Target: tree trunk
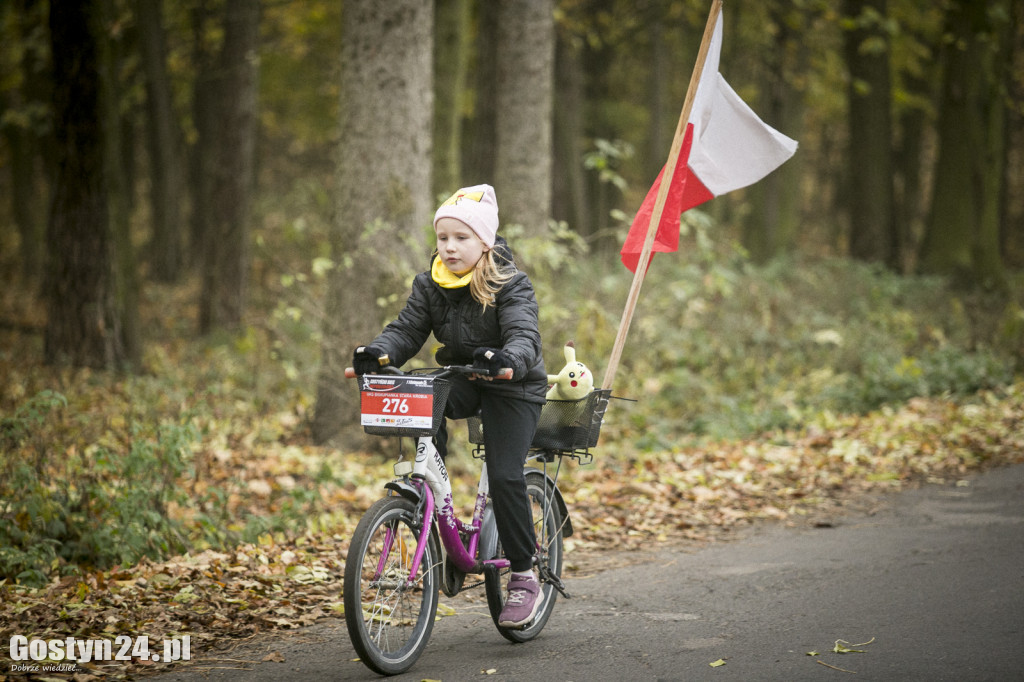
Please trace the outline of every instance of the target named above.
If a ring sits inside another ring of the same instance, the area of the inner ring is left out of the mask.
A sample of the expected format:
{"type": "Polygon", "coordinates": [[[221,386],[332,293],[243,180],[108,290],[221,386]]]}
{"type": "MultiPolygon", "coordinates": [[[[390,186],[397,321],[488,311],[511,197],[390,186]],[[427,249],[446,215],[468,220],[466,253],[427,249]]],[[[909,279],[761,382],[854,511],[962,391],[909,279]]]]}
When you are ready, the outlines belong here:
{"type": "MultiPolygon", "coordinates": [[[[1005,120],[999,75],[1005,55],[1005,45],[996,37],[1001,27],[989,24],[989,4],[958,0],[950,8],[947,15],[947,30],[956,40],[949,41],[944,51],[945,74],[939,109],[939,155],[935,170],[932,206],[918,267],[924,272],[949,275],[964,285],[986,285],[998,288],[1007,286],[998,248],[1000,191],[1004,167],[999,149],[1005,134],[1005,120]]],[[[1005,0],[1000,5],[1008,10],[1005,0]]]]}
{"type": "Polygon", "coordinates": [[[498,2],[482,2],[477,4],[475,53],[475,66],[473,73],[474,104],[471,117],[465,122],[465,142],[462,154],[463,177],[466,185],[485,183],[493,184],[495,173],[497,98],[498,85],[497,64],[498,2]]]}
{"type": "Polygon", "coordinates": [[[142,354],[141,327],[138,310],[140,284],[134,247],[131,236],[130,219],[132,205],[134,170],[134,122],[129,113],[123,112],[124,93],[131,88],[131,70],[125,66],[130,62],[129,54],[134,53],[133,32],[127,31],[119,34],[109,28],[126,22],[126,18],[116,0],[100,0],[102,27],[96,34],[99,51],[101,119],[104,129],[104,171],[106,178],[109,223],[114,264],[115,307],[119,320],[126,362],[134,367],[138,367],[142,354]]]}
{"type": "Polygon", "coordinates": [[[433,12],[432,3],[421,0],[349,0],[343,13],[337,214],[332,235],[333,259],[340,265],[331,275],[321,351],[321,365],[313,430],[317,442],[327,442],[342,429],[358,424],[356,386],[343,378],[343,368],[350,363],[353,349],[378,335],[387,316],[375,303],[405,289],[412,268],[423,270],[428,252],[424,237],[435,204],[430,194],[431,156],[430,135],[433,117],[433,12]]]}
{"type": "Polygon", "coordinates": [[[158,0],[136,0],[135,5],[138,21],[143,71],[145,75],[147,124],[147,137],[150,166],[150,201],[152,230],[149,256],[152,275],[159,282],[175,282],[179,277],[183,261],[182,204],[183,171],[180,150],[181,136],[173,109],[171,88],[166,67],[165,36],[161,11],[162,3],[158,0]]]}
{"type": "MultiPolygon", "coordinates": [[[[587,75],[584,87],[587,100],[588,113],[584,122],[584,138],[592,145],[594,140],[601,139],[613,142],[622,137],[607,115],[601,115],[607,104],[614,101],[612,76],[615,54],[608,43],[583,39],[580,57],[582,72],[587,75]],[[596,111],[597,115],[588,114],[591,110],[596,111]]],[[[586,198],[591,222],[589,234],[608,234],[610,225],[610,211],[613,205],[609,184],[601,180],[597,172],[587,172],[584,177],[586,198]]],[[[669,150],[667,146],[654,157],[644,157],[654,170],[642,181],[648,186],[655,178],[659,169],[664,165],[669,150]]],[[[612,0],[598,0],[590,3],[595,13],[613,15],[615,6],[612,0]]],[[[616,239],[598,243],[605,248],[613,248],[617,252],[621,246],[616,239]]],[[[642,199],[646,187],[639,194],[642,199]]],[[[678,119],[678,108],[674,115],[678,119]]]]}
{"type": "Polygon", "coordinates": [[[252,187],[254,180],[254,153],[257,117],[256,107],[259,4],[258,0],[228,0],[225,9],[225,30],[220,65],[224,79],[220,93],[219,119],[217,123],[218,162],[214,170],[211,233],[204,254],[200,308],[200,332],[207,333],[215,328],[236,328],[241,324],[246,300],[249,259],[249,227],[252,187]]]}
{"type": "Polygon", "coordinates": [[[471,43],[471,16],[469,0],[436,0],[436,25],[437,37],[434,58],[435,84],[435,104],[433,133],[434,143],[434,156],[432,189],[434,196],[448,195],[464,184],[461,171],[462,122],[467,94],[467,84],[471,43]]]}
{"type": "MultiPolygon", "coordinates": [[[[801,194],[802,156],[798,155],[749,189],[753,211],[743,220],[743,244],[755,262],[763,263],[793,250],[797,240],[801,218],[801,194]]],[[[800,130],[803,110],[799,103],[800,98],[786,79],[787,74],[794,72],[804,56],[801,37],[798,30],[794,31],[786,14],[793,14],[799,10],[774,6],[770,10],[773,29],[773,48],[763,64],[760,80],[762,84],[762,105],[757,108],[769,124],[787,133],[800,130]]]]}
{"type": "Polygon", "coordinates": [[[25,0],[17,0],[0,10],[0,20],[9,25],[9,31],[4,37],[19,47],[20,58],[0,65],[0,69],[10,68],[12,72],[19,71],[20,84],[5,91],[0,90],[0,111],[5,112],[0,127],[7,142],[9,155],[11,216],[20,238],[19,257],[20,275],[23,282],[41,283],[44,264],[44,241],[48,187],[43,186],[43,131],[49,128],[47,103],[51,96],[48,91],[50,65],[43,49],[31,49],[39,42],[30,42],[30,35],[44,35],[47,20],[45,6],[25,0]]]}
{"type": "Polygon", "coordinates": [[[498,46],[497,152],[494,183],[504,224],[515,223],[523,225],[529,234],[543,234],[551,214],[552,140],[552,106],[554,71],[554,0],[508,0],[499,4],[498,46]]]}
{"type": "MultiPolygon", "coordinates": [[[[924,174],[925,132],[928,128],[928,113],[925,106],[908,104],[899,118],[899,138],[895,148],[894,161],[894,215],[901,242],[904,246],[904,270],[913,269],[910,261],[924,231],[925,185],[923,181],[924,174]]],[[[915,96],[924,101],[930,101],[928,79],[907,75],[907,89],[915,96]]]]}
{"type": "Polygon", "coordinates": [[[214,170],[216,166],[219,147],[216,128],[219,117],[217,109],[218,98],[224,78],[219,69],[215,68],[216,51],[209,37],[214,32],[209,25],[215,21],[211,0],[198,0],[190,13],[192,36],[192,59],[196,77],[193,86],[191,109],[194,129],[194,140],[189,148],[188,177],[190,203],[188,252],[190,265],[202,267],[204,255],[212,241],[214,170]]]}
{"type": "Polygon", "coordinates": [[[649,132],[644,167],[644,175],[654,179],[661,172],[670,151],[678,115],[672,116],[672,108],[677,110],[682,103],[668,102],[673,69],[664,33],[665,18],[659,14],[654,17],[653,25],[648,28],[650,40],[650,70],[648,78],[648,109],[650,117],[649,132]]]}
{"type": "Polygon", "coordinates": [[[1006,216],[1002,196],[1006,186],[1005,177],[1006,170],[1009,110],[1005,96],[1015,73],[1009,67],[1012,50],[1010,46],[1012,24],[1010,20],[1011,0],[994,0],[988,3],[990,39],[986,44],[988,48],[984,53],[984,72],[992,75],[984,80],[981,104],[985,145],[980,152],[983,183],[981,188],[978,240],[972,252],[973,280],[981,287],[1007,293],[1010,289],[1002,258],[1000,243],[1003,222],[1006,216]]]}
{"type": "Polygon", "coordinates": [[[584,77],[578,47],[571,44],[570,40],[559,36],[556,46],[556,83],[553,128],[553,149],[552,216],[557,220],[564,220],[579,234],[592,234],[593,227],[585,192],[586,187],[583,163],[585,133],[584,128],[584,77]]]}
{"type": "MultiPolygon", "coordinates": [[[[1016,270],[1024,265],[1024,203],[1019,200],[1024,194],[1024,111],[1011,109],[1007,125],[1006,164],[1006,180],[1002,198],[1004,221],[1000,240],[1001,250],[1006,266],[1016,270]]],[[[1024,73],[1024,3],[1015,3],[1012,8],[1010,49],[1011,53],[1007,62],[1012,73],[1024,73]]],[[[1009,101],[1024,102],[1024,80],[1011,78],[1007,83],[1009,101]]]]}
{"type": "Polygon", "coordinates": [[[890,69],[889,62],[889,42],[883,23],[886,17],[886,0],[844,0],[845,15],[856,24],[844,34],[844,52],[849,71],[849,165],[850,255],[862,261],[883,263],[894,270],[899,268],[901,259],[894,219],[890,69]]]}
{"type": "MultiPolygon", "coordinates": [[[[3,126],[3,133],[7,143],[11,174],[10,195],[12,218],[20,238],[19,256],[20,274],[23,281],[27,282],[37,280],[42,271],[43,242],[41,224],[33,208],[37,201],[37,187],[32,140],[34,135],[26,128],[14,122],[3,126]]],[[[5,102],[3,108],[8,109],[19,107],[5,102]]]]}
{"type": "Polygon", "coordinates": [[[112,264],[112,241],[109,210],[109,192],[104,165],[106,134],[102,116],[100,60],[96,38],[91,23],[103,14],[98,0],[86,0],[50,8],[50,32],[55,77],[54,90],[55,132],[61,155],[47,237],[50,251],[45,289],[48,317],[44,343],[44,358],[47,363],[112,369],[121,367],[128,360],[117,306],[115,277],[112,264]]]}

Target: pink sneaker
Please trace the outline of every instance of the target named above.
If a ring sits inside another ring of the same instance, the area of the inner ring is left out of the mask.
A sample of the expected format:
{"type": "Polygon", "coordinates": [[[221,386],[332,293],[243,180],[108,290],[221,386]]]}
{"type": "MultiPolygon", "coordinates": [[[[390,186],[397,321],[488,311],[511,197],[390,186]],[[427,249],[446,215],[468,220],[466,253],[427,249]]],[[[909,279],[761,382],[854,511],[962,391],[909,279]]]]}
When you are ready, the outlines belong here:
{"type": "Polygon", "coordinates": [[[540,585],[536,578],[527,578],[513,575],[509,580],[507,599],[500,615],[498,625],[502,627],[519,629],[529,624],[535,617],[544,599],[540,585]]]}

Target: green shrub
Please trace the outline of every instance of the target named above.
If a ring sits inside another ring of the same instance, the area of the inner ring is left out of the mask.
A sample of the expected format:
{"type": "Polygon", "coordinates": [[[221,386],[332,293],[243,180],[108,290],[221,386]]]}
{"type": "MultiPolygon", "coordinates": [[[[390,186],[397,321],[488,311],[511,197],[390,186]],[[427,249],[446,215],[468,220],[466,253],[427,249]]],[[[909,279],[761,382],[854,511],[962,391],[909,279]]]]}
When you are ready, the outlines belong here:
{"type": "MultiPolygon", "coordinates": [[[[641,400],[629,413],[630,433],[637,433],[643,447],[657,448],[689,435],[731,439],[800,426],[822,411],[861,413],[918,396],[967,396],[979,390],[1004,385],[1013,381],[1016,348],[998,345],[1006,302],[981,300],[954,290],[941,278],[900,276],[876,266],[841,259],[797,261],[783,258],[763,266],[752,265],[734,244],[694,241],[693,248],[656,258],[644,286],[616,380],[615,393],[641,400]]],[[[608,263],[613,283],[591,281],[580,288],[595,292],[606,307],[623,300],[631,277],[619,265],[608,263]]],[[[614,322],[586,336],[578,355],[601,358],[609,355],[619,312],[607,312],[614,322]]]]}
{"type": "Polygon", "coordinates": [[[978,391],[1008,384],[1013,380],[1012,364],[988,350],[967,351],[949,346],[924,352],[920,357],[901,356],[898,360],[881,353],[866,355],[862,371],[856,375],[849,375],[828,388],[823,397],[825,403],[834,411],[846,413],[863,413],[885,405],[903,402],[913,397],[943,395],[966,396],[978,391]]]}
{"type": "Polygon", "coordinates": [[[0,425],[0,575],[27,584],[39,585],[54,571],[71,565],[105,568],[121,563],[132,563],[144,556],[158,557],[181,551],[188,546],[183,524],[168,514],[170,505],[184,506],[189,502],[179,483],[189,464],[192,444],[198,439],[198,431],[188,420],[151,427],[136,425],[131,428],[132,439],[126,448],[100,442],[81,448],[68,444],[60,449],[45,440],[47,433],[60,433],[57,425],[68,403],[60,393],[43,391],[30,399],[0,425]]]}

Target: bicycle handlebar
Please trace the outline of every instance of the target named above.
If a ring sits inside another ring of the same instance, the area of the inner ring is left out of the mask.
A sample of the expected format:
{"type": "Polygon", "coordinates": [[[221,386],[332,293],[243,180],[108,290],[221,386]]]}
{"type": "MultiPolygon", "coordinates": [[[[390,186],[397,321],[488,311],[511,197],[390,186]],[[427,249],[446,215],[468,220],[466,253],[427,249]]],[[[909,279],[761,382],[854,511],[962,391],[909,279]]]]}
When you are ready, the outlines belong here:
{"type": "MultiPolygon", "coordinates": [[[[436,376],[445,376],[453,374],[459,374],[469,376],[475,375],[486,376],[486,371],[471,365],[450,365],[439,368],[443,371],[436,376]]],[[[511,380],[515,371],[511,368],[501,368],[497,376],[492,378],[502,380],[511,380]]],[[[409,373],[392,366],[382,366],[380,372],[381,374],[404,375],[409,373]]],[[[353,367],[347,367],[344,371],[344,376],[350,379],[358,377],[353,367]]]]}

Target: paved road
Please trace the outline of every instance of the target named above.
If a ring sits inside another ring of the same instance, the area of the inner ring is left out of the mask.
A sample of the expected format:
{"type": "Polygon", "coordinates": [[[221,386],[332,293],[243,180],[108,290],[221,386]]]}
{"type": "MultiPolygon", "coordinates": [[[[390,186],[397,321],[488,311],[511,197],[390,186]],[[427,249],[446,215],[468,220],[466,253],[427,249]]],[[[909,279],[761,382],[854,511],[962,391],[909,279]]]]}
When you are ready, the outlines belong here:
{"type": "MultiPolygon", "coordinates": [[[[561,601],[541,637],[525,645],[509,645],[491,626],[483,601],[453,600],[458,615],[438,621],[430,644],[413,671],[393,680],[543,680],[548,681],[745,680],[881,680],[1024,681],[1024,465],[986,472],[959,485],[934,485],[881,498],[877,511],[840,517],[828,528],[766,526],[735,541],[690,551],[668,550],[628,558],[642,561],[570,581],[571,600],[561,601]],[[836,639],[855,644],[874,639],[860,653],[834,654],[836,639]]],[[[162,675],[159,682],[269,680],[360,680],[376,678],[355,657],[342,622],[331,621],[300,632],[269,637],[229,655],[237,661],[198,662],[195,669],[162,675]],[[283,662],[259,662],[271,651],[281,655],[283,662]],[[208,669],[216,666],[232,666],[245,669],[208,669]]]]}

